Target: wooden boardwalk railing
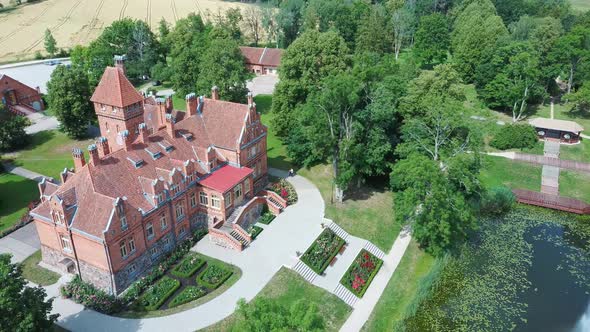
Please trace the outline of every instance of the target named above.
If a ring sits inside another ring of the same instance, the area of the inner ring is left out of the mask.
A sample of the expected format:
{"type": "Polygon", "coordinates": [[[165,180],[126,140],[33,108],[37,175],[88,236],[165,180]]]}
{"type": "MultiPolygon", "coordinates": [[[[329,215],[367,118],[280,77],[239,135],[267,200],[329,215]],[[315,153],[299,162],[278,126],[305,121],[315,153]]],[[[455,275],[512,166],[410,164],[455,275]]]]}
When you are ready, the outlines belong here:
{"type": "Polygon", "coordinates": [[[521,203],[538,206],[569,212],[579,214],[590,214],[590,205],[584,202],[575,199],[563,197],[556,195],[547,194],[533,191],[518,189],[512,190],[516,197],[518,202],[521,203]]]}

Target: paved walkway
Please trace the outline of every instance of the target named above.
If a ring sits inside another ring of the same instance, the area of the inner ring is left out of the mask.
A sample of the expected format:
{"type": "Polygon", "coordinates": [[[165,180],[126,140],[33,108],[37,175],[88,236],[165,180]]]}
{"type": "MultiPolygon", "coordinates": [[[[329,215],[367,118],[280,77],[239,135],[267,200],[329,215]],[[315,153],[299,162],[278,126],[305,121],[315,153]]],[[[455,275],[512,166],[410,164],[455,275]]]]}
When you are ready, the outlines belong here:
{"type": "Polygon", "coordinates": [[[26,134],[33,134],[38,132],[57,129],[59,126],[59,122],[56,117],[46,115],[42,113],[34,113],[27,116],[32,124],[25,128],[26,134]]]}
{"type": "Polygon", "coordinates": [[[12,255],[11,261],[14,263],[23,261],[28,257],[40,249],[40,243],[34,223],[29,223],[29,224],[0,239],[0,254],[8,253],[12,255]]]}
{"type": "Polygon", "coordinates": [[[45,177],[45,178],[49,178],[49,177],[29,170],[24,168],[15,166],[9,163],[3,163],[3,166],[6,171],[16,175],[30,179],[39,182],[45,177]]]}

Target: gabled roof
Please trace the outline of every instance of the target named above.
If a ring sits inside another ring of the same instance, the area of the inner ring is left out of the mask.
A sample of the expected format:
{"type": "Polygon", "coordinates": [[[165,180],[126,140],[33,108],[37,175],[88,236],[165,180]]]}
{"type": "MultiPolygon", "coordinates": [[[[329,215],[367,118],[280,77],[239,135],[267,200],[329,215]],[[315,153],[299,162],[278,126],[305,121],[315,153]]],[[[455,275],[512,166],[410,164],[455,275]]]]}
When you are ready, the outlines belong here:
{"type": "Polygon", "coordinates": [[[118,107],[125,107],[142,101],[143,99],[142,95],[138,92],[136,90],[123,72],[123,71],[114,67],[107,67],[90,101],[118,107]]]}
{"type": "Polygon", "coordinates": [[[275,67],[279,66],[283,50],[274,48],[262,48],[242,46],[241,45],[240,49],[248,64],[268,66],[275,67]]]}
{"type": "Polygon", "coordinates": [[[226,165],[221,168],[210,175],[200,182],[202,186],[210,188],[222,193],[224,193],[228,190],[232,188],[253,172],[253,170],[247,167],[238,168],[228,165],[226,165]]]}
{"type": "Polygon", "coordinates": [[[530,119],[529,124],[537,128],[541,128],[553,130],[565,131],[573,133],[578,133],[584,130],[582,126],[577,123],[572,121],[552,119],[546,118],[535,118],[531,120],[530,119]]]}

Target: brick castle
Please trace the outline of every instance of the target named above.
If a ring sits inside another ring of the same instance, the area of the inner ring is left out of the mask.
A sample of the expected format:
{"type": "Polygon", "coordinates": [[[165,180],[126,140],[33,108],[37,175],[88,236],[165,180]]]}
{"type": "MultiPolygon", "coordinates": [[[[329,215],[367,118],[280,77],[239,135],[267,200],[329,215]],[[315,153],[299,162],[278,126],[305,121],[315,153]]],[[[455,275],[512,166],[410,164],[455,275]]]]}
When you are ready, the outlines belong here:
{"type": "Polygon", "coordinates": [[[114,66],[106,69],[92,97],[102,136],[88,148],[89,162],[81,149],[73,149],[74,169],[61,172],[61,185],[45,179],[39,185],[42,203],[31,212],[40,237],[43,263],[65,272],[75,274],[110,293],[119,294],[150,269],[167,253],[196,230],[208,228],[210,241],[240,251],[252,241],[246,230],[266,206],[276,214],[287,205],[278,195],[262,190],[267,183],[266,128],[262,123],[250,93],[247,105],[219,100],[218,88],[212,87],[211,98],[190,94],[186,96],[186,112],[174,110],[171,98],[146,97],[136,91],[125,75],[124,57],[117,56],[114,66]]]}

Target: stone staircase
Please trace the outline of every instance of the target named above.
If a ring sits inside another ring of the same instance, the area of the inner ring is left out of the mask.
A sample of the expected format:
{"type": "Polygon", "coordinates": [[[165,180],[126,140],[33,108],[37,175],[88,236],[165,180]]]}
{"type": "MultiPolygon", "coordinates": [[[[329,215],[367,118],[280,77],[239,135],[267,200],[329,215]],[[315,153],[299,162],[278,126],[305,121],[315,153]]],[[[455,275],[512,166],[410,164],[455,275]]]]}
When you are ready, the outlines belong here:
{"type": "Polygon", "coordinates": [[[241,236],[241,234],[235,230],[231,230],[230,235],[231,236],[242,244],[244,247],[250,244],[250,241],[241,236]]]}
{"type": "Polygon", "coordinates": [[[360,299],[358,297],[341,284],[339,283],[335,289],[334,289],[333,293],[341,299],[347,304],[352,307],[356,304],[355,303],[360,299]]]}
{"type": "Polygon", "coordinates": [[[329,220],[330,219],[323,219],[326,221],[330,221],[330,223],[327,227],[331,229],[337,235],[346,241],[346,240],[349,236],[349,234],[343,229],[335,223],[334,222],[329,220]]]}
{"type": "Polygon", "coordinates": [[[372,243],[369,241],[367,241],[363,248],[380,259],[383,260],[383,258],[386,254],[380,249],[372,243]]]}
{"type": "Polygon", "coordinates": [[[292,266],[292,270],[293,270],[299,274],[307,281],[312,284],[316,277],[320,276],[315,272],[308,266],[302,261],[298,259],[294,266],[292,266]]]}
{"type": "Polygon", "coordinates": [[[226,221],[227,224],[233,224],[237,219],[241,213],[245,206],[245,204],[239,205],[241,206],[236,207],[232,213],[226,221]]]}

